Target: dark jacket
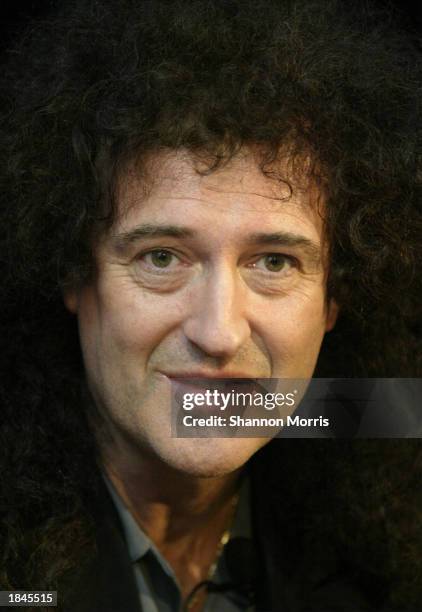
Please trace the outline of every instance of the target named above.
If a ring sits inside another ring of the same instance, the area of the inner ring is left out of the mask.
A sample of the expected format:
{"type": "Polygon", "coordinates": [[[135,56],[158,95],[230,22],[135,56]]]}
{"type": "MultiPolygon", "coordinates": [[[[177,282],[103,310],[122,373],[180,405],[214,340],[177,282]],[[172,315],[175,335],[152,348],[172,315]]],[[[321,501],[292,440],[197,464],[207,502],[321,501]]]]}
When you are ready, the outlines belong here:
{"type": "MultiPolygon", "coordinates": [[[[294,522],[288,515],[283,520],[283,512],[273,493],[266,463],[259,456],[250,463],[253,540],[255,557],[254,582],[256,612],[371,612],[382,609],[371,605],[355,572],[345,567],[343,562],[328,548],[317,555],[309,555],[303,548],[299,516],[294,522]]],[[[142,612],[131,562],[128,553],[121,524],[113,503],[104,487],[97,505],[97,556],[72,587],[72,594],[65,608],[66,612],[142,612]]]]}

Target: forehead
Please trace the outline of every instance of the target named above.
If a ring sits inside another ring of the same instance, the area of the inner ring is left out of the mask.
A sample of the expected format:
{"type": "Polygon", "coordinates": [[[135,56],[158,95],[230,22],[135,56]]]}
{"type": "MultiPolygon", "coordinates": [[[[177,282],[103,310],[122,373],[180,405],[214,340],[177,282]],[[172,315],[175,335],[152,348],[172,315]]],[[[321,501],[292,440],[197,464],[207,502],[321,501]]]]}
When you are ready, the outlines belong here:
{"type": "Polygon", "coordinates": [[[253,150],[244,149],[221,168],[209,170],[209,162],[184,150],[151,153],[141,161],[131,163],[121,175],[117,192],[118,214],[114,230],[128,230],[143,217],[153,217],[163,221],[170,216],[172,222],[193,223],[203,219],[205,223],[215,223],[241,231],[243,221],[247,224],[258,223],[262,226],[277,224],[300,225],[316,236],[322,237],[323,229],[324,196],[310,176],[304,160],[302,172],[300,167],[294,171],[288,159],[274,164],[263,171],[260,165],[260,159],[253,150]]]}

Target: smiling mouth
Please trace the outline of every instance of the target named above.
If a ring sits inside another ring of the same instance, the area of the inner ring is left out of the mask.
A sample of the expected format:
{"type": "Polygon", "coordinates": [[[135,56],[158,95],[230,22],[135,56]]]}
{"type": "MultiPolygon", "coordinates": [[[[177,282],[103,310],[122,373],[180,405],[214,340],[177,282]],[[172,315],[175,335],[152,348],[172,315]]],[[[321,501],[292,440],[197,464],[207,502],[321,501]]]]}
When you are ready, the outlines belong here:
{"type": "Polygon", "coordinates": [[[168,377],[171,384],[174,407],[178,409],[186,410],[186,399],[189,403],[189,414],[199,416],[214,414],[226,415],[231,414],[243,414],[250,404],[257,393],[262,393],[263,389],[256,378],[239,378],[235,377],[225,378],[211,378],[182,376],[180,377],[168,377]],[[240,404],[238,398],[243,398],[240,404]]]}
{"type": "Polygon", "coordinates": [[[225,392],[233,391],[255,393],[259,392],[264,393],[271,390],[274,380],[267,377],[259,377],[238,371],[228,372],[208,372],[207,371],[172,372],[171,373],[159,371],[170,383],[172,387],[177,386],[189,387],[192,393],[209,390],[211,391],[215,390],[225,392]]]}
{"type": "Polygon", "coordinates": [[[222,377],[187,374],[181,375],[166,375],[171,385],[177,388],[183,388],[188,389],[192,393],[199,393],[208,391],[213,392],[215,391],[227,393],[231,391],[236,392],[255,392],[261,388],[257,378],[248,376],[224,376],[222,377]]]}

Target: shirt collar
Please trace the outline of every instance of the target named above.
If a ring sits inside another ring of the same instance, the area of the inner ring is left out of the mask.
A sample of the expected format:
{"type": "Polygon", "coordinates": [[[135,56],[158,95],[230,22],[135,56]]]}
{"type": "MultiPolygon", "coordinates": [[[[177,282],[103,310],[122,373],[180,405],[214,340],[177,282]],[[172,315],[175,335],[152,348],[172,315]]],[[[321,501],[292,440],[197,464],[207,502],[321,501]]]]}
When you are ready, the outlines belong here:
{"type": "MultiPolygon", "coordinates": [[[[130,511],[125,504],[107,475],[103,472],[103,476],[110,495],[115,505],[122,524],[130,558],[133,563],[139,561],[150,550],[159,554],[154,544],[137,523],[130,511]]],[[[229,539],[237,537],[251,538],[252,534],[250,508],[250,485],[248,475],[244,473],[240,487],[239,499],[235,513],[229,539]]]]}
{"type": "Polygon", "coordinates": [[[114,486],[106,474],[103,472],[103,476],[110,495],[116,507],[123,529],[128,548],[130,558],[132,562],[135,562],[142,558],[152,547],[152,542],[139,526],[116,490],[114,486]]]}

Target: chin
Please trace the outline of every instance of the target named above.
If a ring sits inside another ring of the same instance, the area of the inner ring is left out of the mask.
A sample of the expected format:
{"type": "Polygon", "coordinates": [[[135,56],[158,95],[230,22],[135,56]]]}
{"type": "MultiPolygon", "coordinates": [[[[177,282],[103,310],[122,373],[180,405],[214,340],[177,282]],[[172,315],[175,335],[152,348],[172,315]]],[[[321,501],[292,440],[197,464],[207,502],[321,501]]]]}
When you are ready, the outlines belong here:
{"type": "Polygon", "coordinates": [[[178,444],[176,452],[168,452],[160,453],[161,460],[174,469],[185,474],[205,478],[220,477],[237,470],[247,463],[251,456],[268,441],[268,439],[246,438],[239,439],[227,438],[182,438],[177,440],[178,444]]]}

